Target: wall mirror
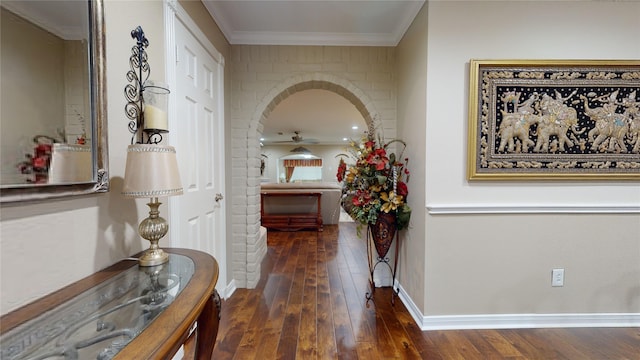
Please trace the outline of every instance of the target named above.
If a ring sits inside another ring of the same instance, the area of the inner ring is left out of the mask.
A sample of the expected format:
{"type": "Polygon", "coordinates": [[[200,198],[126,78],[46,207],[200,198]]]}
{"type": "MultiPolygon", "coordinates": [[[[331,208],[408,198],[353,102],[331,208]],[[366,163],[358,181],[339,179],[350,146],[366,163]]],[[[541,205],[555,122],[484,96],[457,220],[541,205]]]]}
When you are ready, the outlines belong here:
{"type": "Polygon", "coordinates": [[[2,0],[1,5],[1,72],[0,161],[0,203],[40,200],[109,191],[105,88],[105,55],[103,9],[103,0],[73,1],[36,1],[2,0]]]}

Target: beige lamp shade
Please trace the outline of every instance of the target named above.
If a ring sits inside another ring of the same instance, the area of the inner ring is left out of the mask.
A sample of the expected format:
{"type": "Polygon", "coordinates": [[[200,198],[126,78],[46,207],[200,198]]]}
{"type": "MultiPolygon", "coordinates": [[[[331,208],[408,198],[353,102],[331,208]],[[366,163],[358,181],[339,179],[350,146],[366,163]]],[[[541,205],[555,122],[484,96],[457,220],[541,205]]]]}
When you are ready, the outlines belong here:
{"type": "Polygon", "coordinates": [[[148,197],[148,198],[179,195],[183,193],[178,167],[175,148],[170,146],[151,144],[136,144],[128,146],[123,189],[122,194],[127,197],[148,197]]]}
{"type": "Polygon", "coordinates": [[[55,143],[52,149],[51,162],[49,172],[48,182],[53,184],[87,182],[92,180],[93,176],[92,152],[90,145],[65,144],[55,143]]]}

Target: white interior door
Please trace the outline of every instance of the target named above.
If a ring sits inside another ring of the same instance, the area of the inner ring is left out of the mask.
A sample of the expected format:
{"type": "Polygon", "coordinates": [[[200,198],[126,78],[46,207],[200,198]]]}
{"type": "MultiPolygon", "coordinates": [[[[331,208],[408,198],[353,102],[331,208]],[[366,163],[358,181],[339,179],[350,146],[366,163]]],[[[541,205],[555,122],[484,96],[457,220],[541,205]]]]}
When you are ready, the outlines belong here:
{"type": "Polygon", "coordinates": [[[176,18],[175,25],[175,39],[176,57],[174,98],[176,109],[174,121],[177,125],[171,135],[176,147],[184,193],[172,203],[172,246],[201,250],[215,256],[221,269],[217,288],[223,297],[226,284],[225,263],[224,259],[226,251],[224,192],[224,129],[223,106],[223,66],[182,22],[176,18]]]}

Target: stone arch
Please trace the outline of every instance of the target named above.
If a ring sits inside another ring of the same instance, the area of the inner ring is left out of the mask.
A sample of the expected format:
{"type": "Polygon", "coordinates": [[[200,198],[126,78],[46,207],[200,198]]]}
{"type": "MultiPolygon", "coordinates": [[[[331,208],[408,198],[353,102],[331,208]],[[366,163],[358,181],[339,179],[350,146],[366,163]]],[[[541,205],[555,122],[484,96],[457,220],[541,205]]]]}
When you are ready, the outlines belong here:
{"type": "MultiPolygon", "coordinates": [[[[363,117],[371,133],[379,124],[379,115],[372,100],[364,92],[347,80],[330,74],[318,73],[310,73],[292,77],[284,81],[266,93],[261,102],[257,105],[254,113],[251,118],[247,132],[247,156],[246,169],[247,179],[245,192],[249,203],[257,206],[247,206],[246,219],[247,237],[244,246],[246,250],[246,263],[247,269],[260,270],[260,262],[266,253],[266,239],[260,240],[260,216],[259,212],[260,194],[259,188],[260,184],[259,174],[260,152],[259,139],[263,129],[263,123],[280,102],[296,92],[313,89],[321,89],[331,91],[343,97],[352,103],[363,117]],[[253,196],[253,201],[248,199],[253,196]]],[[[257,278],[247,279],[246,284],[248,288],[254,287],[259,279],[259,273],[257,278]]]]}
{"type": "Polygon", "coordinates": [[[257,105],[255,113],[252,117],[249,130],[255,129],[261,132],[264,121],[280,102],[296,92],[313,89],[321,89],[331,91],[342,96],[353,104],[365,120],[367,125],[370,130],[374,127],[378,115],[371,100],[366,94],[350,82],[346,80],[333,75],[327,74],[318,73],[295,76],[283,82],[278,86],[271,89],[264,97],[262,102],[257,105]]]}

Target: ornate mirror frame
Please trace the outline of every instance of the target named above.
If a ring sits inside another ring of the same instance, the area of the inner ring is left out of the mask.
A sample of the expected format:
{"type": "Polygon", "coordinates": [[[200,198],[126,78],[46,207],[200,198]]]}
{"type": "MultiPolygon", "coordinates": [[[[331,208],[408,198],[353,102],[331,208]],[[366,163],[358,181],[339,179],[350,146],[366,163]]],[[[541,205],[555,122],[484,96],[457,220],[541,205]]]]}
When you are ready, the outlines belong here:
{"type": "Polygon", "coordinates": [[[104,25],[103,0],[88,0],[89,4],[90,44],[90,68],[91,88],[92,138],[97,140],[92,142],[93,166],[93,181],[70,184],[47,184],[39,185],[27,184],[0,188],[0,204],[28,201],[36,201],[105,192],[109,190],[107,129],[105,53],[105,29],[104,25]]]}

